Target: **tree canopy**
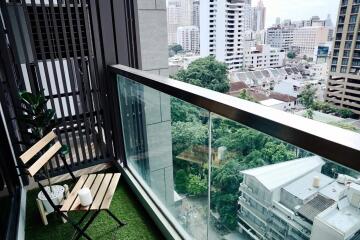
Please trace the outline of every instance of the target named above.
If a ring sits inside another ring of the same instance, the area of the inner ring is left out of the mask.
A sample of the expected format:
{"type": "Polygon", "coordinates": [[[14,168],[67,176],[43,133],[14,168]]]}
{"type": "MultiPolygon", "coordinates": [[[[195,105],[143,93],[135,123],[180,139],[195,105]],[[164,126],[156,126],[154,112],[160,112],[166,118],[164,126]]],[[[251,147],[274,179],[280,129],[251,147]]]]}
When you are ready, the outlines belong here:
{"type": "Polygon", "coordinates": [[[299,98],[301,103],[307,108],[311,108],[313,105],[315,100],[316,94],[316,90],[312,85],[308,84],[309,85],[306,85],[304,89],[300,94],[300,98],[299,98]]]}
{"type": "Polygon", "coordinates": [[[288,51],[287,56],[289,59],[294,59],[296,56],[297,55],[293,52],[289,52],[288,51]]]}
{"type": "Polygon", "coordinates": [[[201,58],[191,63],[186,70],[180,70],[174,77],[175,79],[189,83],[195,85],[216,91],[223,93],[229,92],[230,84],[227,75],[228,73],[226,64],[217,61],[214,57],[210,56],[209,57],[201,58]]]}

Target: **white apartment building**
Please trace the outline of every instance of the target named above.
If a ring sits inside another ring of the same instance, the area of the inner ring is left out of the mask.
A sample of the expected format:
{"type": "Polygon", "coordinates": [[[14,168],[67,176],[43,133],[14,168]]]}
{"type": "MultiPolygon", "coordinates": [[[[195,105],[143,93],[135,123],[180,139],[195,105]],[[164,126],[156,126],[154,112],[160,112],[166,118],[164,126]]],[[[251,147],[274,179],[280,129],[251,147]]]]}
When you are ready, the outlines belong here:
{"type": "Polygon", "coordinates": [[[316,46],[322,43],[324,43],[328,41],[329,33],[329,28],[322,26],[310,26],[312,27],[307,27],[299,28],[294,30],[294,40],[293,45],[299,52],[300,56],[314,57],[314,51],[316,46]]]}
{"type": "Polygon", "coordinates": [[[228,70],[233,71],[239,69],[243,66],[243,47],[242,45],[244,29],[244,10],[245,0],[205,0],[200,3],[200,53],[202,57],[211,56],[215,56],[218,61],[225,62],[228,66],[228,70]]]}
{"type": "Polygon", "coordinates": [[[322,239],[335,240],[356,240],[360,235],[360,189],[359,180],[346,175],[341,174],[335,179],[320,173],[325,163],[319,156],[313,156],[242,171],[244,178],[240,186],[241,195],[239,199],[238,223],[240,231],[245,232],[254,239],[301,240],[305,239],[316,240],[322,239]]]}
{"type": "Polygon", "coordinates": [[[292,45],[294,41],[294,29],[292,28],[287,28],[278,26],[276,27],[268,28],[266,34],[266,44],[268,44],[272,47],[273,47],[285,50],[285,51],[289,51],[289,50],[292,45]]]}
{"type": "Polygon", "coordinates": [[[284,66],[284,63],[286,55],[285,51],[277,48],[274,48],[269,45],[257,45],[256,47],[252,47],[248,49],[245,50],[244,55],[244,66],[246,70],[261,70],[267,68],[276,68],[284,66]]]}
{"type": "Polygon", "coordinates": [[[168,0],[167,11],[168,36],[168,44],[172,44],[176,43],[177,39],[177,28],[179,27],[192,25],[192,1],[194,0],[168,0]]]}
{"type": "Polygon", "coordinates": [[[200,43],[199,28],[195,26],[186,26],[184,27],[179,27],[177,30],[177,43],[180,44],[185,52],[199,53],[200,49],[200,43]]]}

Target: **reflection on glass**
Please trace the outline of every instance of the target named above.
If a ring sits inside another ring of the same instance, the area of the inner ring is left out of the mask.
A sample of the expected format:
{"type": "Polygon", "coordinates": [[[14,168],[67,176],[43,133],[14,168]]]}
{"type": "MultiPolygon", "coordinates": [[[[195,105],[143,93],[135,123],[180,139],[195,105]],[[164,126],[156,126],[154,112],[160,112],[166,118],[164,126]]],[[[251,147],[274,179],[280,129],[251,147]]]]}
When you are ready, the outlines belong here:
{"type": "Polygon", "coordinates": [[[207,239],[208,199],[208,119],[209,113],[192,105],[130,80],[122,77],[118,77],[118,82],[121,112],[125,143],[126,155],[129,167],[137,173],[146,183],[161,202],[163,207],[172,214],[178,226],[181,226],[193,239],[207,239]]]}

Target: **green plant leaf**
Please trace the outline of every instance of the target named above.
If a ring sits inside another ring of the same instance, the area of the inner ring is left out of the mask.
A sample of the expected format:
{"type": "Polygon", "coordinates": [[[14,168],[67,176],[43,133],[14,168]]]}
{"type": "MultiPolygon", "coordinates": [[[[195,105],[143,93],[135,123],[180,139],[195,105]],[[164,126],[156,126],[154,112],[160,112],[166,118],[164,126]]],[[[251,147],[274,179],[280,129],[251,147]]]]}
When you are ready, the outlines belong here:
{"type": "Polygon", "coordinates": [[[70,150],[70,147],[67,145],[62,145],[62,147],[60,149],[60,153],[62,156],[66,156],[64,155],[69,154],[70,150]]]}

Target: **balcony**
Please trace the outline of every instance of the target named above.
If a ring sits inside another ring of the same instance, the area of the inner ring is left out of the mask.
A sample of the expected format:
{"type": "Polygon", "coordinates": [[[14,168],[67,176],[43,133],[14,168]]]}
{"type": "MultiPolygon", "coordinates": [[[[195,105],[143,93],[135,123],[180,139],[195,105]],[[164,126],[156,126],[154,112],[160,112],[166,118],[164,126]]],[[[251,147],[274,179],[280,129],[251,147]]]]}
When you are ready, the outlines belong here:
{"type": "MultiPolygon", "coordinates": [[[[278,228],[285,239],[314,225],[313,234],[323,234],[314,221],[332,224],[330,230],[339,229],[349,235],[358,233],[358,224],[351,228],[357,231],[350,233],[330,217],[337,215],[346,220],[348,215],[333,206],[354,198],[345,189],[350,189],[357,194],[360,165],[360,134],[273,109],[224,94],[137,69],[141,64],[136,14],[130,0],[126,2],[126,8],[117,2],[104,1],[102,6],[96,1],[90,1],[88,6],[84,0],[77,6],[66,1],[54,7],[53,2],[27,5],[27,1],[1,2],[0,41],[0,85],[1,117],[0,126],[1,140],[0,182],[1,192],[10,195],[1,222],[13,236],[22,231],[27,239],[69,239],[74,235],[70,225],[49,214],[49,226],[42,225],[34,200],[39,189],[26,192],[35,180],[27,177],[18,158],[29,146],[23,146],[28,132],[19,124],[22,114],[18,94],[21,89],[35,93],[42,91],[57,115],[52,121],[61,141],[68,144],[71,150],[66,160],[72,170],[86,173],[96,172],[100,166],[109,171],[122,173],[110,210],[127,222],[127,226],[117,229],[106,216],[101,215],[88,230],[89,235],[98,239],[188,239],[267,238],[276,223],[259,222],[254,207],[239,209],[240,186],[246,187],[246,194],[257,202],[266,216],[276,215],[287,228],[278,228]],[[324,200],[324,205],[308,201],[324,200]],[[305,211],[315,205],[315,211],[305,211]],[[239,232],[239,227],[247,230],[239,232]]],[[[51,161],[49,171],[55,182],[61,182],[68,177],[62,164],[56,158],[51,161]]],[[[355,219],[360,221],[356,202],[347,205],[346,210],[352,213],[355,219]]],[[[153,54],[150,63],[154,62],[158,56],[153,54]]],[[[74,214],[76,221],[82,216],[74,214]]]]}

